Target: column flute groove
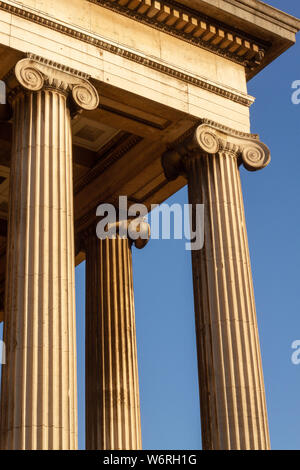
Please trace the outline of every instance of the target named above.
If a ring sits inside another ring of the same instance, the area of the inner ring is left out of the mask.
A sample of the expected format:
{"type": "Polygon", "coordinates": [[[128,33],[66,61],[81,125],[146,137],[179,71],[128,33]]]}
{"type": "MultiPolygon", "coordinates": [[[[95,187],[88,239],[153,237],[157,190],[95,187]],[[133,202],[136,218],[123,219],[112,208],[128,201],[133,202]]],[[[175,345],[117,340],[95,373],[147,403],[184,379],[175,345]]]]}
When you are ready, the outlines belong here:
{"type": "Polygon", "coordinates": [[[269,149],[258,140],[258,136],[240,133],[204,119],[193,136],[175,149],[167,152],[162,160],[166,176],[170,179],[175,179],[179,174],[186,175],[188,182],[189,201],[193,208],[193,214],[197,204],[204,204],[204,245],[202,250],[192,250],[192,258],[199,379],[203,448],[212,450],[223,449],[266,449],[270,448],[265,395],[252,278],[239,170],[239,166],[242,162],[248,170],[255,171],[266,166],[270,160],[269,149]]]}

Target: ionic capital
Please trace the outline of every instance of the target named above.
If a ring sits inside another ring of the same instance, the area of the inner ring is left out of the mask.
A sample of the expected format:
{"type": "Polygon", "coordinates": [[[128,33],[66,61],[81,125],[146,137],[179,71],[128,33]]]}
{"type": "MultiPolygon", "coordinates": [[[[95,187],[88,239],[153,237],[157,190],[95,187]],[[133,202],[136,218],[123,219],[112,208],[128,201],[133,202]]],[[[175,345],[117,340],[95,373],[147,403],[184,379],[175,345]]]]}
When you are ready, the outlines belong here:
{"type": "Polygon", "coordinates": [[[108,223],[100,229],[104,229],[103,233],[99,232],[95,224],[92,224],[82,232],[78,242],[79,249],[85,251],[87,240],[91,237],[96,237],[100,240],[121,238],[129,240],[130,244],[134,244],[137,249],[142,249],[147,245],[150,239],[151,233],[150,225],[143,218],[137,217],[139,218],[130,218],[122,220],[118,220],[108,223]]]}
{"type": "Polygon", "coordinates": [[[70,68],[32,54],[28,54],[28,57],[19,61],[14,68],[14,73],[10,73],[6,78],[7,85],[11,89],[13,97],[16,93],[16,88],[22,88],[29,91],[37,92],[43,89],[53,89],[66,95],[71,97],[74,105],[81,110],[93,110],[97,108],[99,104],[99,96],[97,91],[93,85],[88,81],[89,76],[70,68]]]}
{"type": "Polygon", "coordinates": [[[193,134],[182,142],[176,145],[162,156],[162,163],[166,177],[170,180],[176,179],[180,175],[186,176],[188,164],[190,158],[198,157],[200,158],[204,155],[220,155],[225,152],[231,154],[238,159],[239,164],[243,164],[246,169],[250,171],[256,171],[262,169],[268,165],[271,159],[270,152],[267,146],[260,141],[258,134],[249,134],[237,131],[207,120],[203,120],[201,124],[196,129],[193,134]]]}
{"type": "Polygon", "coordinates": [[[129,238],[130,242],[134,244],[137,249],[141,249],[145,247],[149,241],[151,233],[150,226],[148,223],[140,218],[135,219],[120,220],[114,223],[109,223],[107,226],[108,233],[111,231],[115,231],[120,238],[129,238]]]}

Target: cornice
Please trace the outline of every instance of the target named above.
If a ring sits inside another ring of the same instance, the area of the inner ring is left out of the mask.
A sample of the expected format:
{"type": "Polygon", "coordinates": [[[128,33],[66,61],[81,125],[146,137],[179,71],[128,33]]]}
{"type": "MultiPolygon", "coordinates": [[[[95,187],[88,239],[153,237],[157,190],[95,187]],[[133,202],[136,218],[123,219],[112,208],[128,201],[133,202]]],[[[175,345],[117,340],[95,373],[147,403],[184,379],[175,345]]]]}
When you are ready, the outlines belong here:
{"type": "Polygon", "coordinates": [[[222,0],[230,4],[241,9],[248,12],[253,13],[258,17],[275,25],[281,27],[283,27],[295,34],[300,30],[300,20],[297,18],[287,13],[282,11],[277,8],[262,1],[252,0],[222,0]]]}
{"type": "Polygon", "coordinates": [[[65,23],[54,20],[49,17],[38,14],[34,11],[28,8],[18,6],[12,2],[8,2],[0,1],[0,10],[6,11],[10,13],[64,34],[95,46],[101,49],[122,57],[134,62],[145,66],[177,79],[213,93],[240,104],[249,107],[253,104],[254,98],[246,94],[234,89],[209,80],[204,77],[195,76],[187,71],[181,69],[177,69],[164,62],[148,58],[142,54],[128,49],[119,44],[100,38],[93,34],[89,34],[87,31],[77,28],[71,27],[65,23]]]}
{"type": "Polygon", "coordinates": [[[86,0],[90,2],[117,12],[123,15],[177,37],[196,46],[206,49],[240,64],[244,65],[247,69],[252,70],[260,66],[265,54],[265,50],[269,47],[268,43],[258,40],[240,31],[226,25],[219,21],[214,20],[188,7],[182,5],[173,0],[86,0]]]}

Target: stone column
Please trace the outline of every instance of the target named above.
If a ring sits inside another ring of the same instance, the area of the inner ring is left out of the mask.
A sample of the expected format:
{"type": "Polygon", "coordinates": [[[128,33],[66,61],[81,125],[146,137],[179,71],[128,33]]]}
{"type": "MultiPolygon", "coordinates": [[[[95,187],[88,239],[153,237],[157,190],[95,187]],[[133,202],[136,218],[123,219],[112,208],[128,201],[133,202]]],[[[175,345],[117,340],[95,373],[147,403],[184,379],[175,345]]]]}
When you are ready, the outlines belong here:
{"type": "Polygon", "coordinates": [[[254,171],[266,166],[270,160],[270,153],[266,146],[258,140],[258,136],[240,133],[208,121],[203,121],[193,136],[176,149],[165,154],[163,158],[163,164],[167,178],[174,179],[179,174],[185,174],[188,180],[189,201],[193,206],[194,213],[196,204],[204,204],[205,217],[204,226],[205,245],[202,250],[192,252],[192,259],[200,393],[203,448],[207,450],[230,449],[266,449],[270,448],[265,395],[253,287],[242,194],[239,171],[239,164],[243,163],[248,170],[254,171]]]}
{"type": "MultiPolygon", "coordinates": [[[[142,448],[141,432],[139,390],[136,338],[131,246],[131,241],[117,233],[115,238],[97,239],[95,228],[86,236],[86,393],[86,449],[91,450],[138,450],[142,448]]],[[[148,240],[143,239],[135,242],[137,248],[142,248],[148,240]]],[[[148,224],[144,224],[148,233],[148,224]]]]}
{"type": "Polygon", "coordinates": [[[1,412],[0,420],[1,438],[1,449],[77,449],[77,410],[74,257],[72,160],[72,145],[69,104],[86,109],[94,109],[98,104],[98,93],[81,74],[33,56],[18,62],[8,81],[8,86],[13,89],[11,96],[13,111],[13,145],[11,165],[6,287],[4,329],[4,339],[7,349],[7,362],[2,368],[1,412]]]}

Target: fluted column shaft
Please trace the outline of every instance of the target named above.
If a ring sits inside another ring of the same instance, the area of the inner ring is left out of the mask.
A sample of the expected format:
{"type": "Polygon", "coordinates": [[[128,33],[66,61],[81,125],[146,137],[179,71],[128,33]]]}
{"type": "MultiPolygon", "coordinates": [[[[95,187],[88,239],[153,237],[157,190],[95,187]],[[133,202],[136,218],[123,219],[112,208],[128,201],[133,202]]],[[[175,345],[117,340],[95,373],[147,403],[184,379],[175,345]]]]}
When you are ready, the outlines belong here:
{"type": "MultiPolygon", "coordinates": [[[[77,413],[76,360],[74,256],[72,161],[71,120],[67,102],[68,91],[73,79],[77,85],[80,79],[53,68],[45,62],[31,58],[20,61],[15,67],[15,75],[19,85],[12,90],[13,122],[13,146],[11,163],[6,285],[4,326],[4,340],[6,344],[6,363],[2,368],[1,408],[0,423],[1,449],[75,449],[77,445],[77,413]]],[[[15,86],[13,80],[9,84],[15,86]]]]}
{"type": "Polygon", "coordinates": [[[14,103],[14,144],[11,169],[9,223],[4,338],[7,348],[7,366],[3,367],[1,418],[1,448],[13,449],[77,448],[76,387],[76,368],[74,274],[73,197],[72,190],[72,160],[70,118],[66,105],[66,96],[51,90],[43,90],[36,93],[21,93],[14,103]]]}
{"type": "Polygon", "coordinates": [[[236,156],[226,151],[216,155],[197,155],[189,159],[188,170],[189,204],[205,204],[205,244],[202,250],[192,252],[192,258],[199,374],[203,436],[203,447],[207,449],[269,449],[268,426],[257,324],[252,280],[239,171],[236,156]]]}
{"type": "Polygon", "coordinates": [[[173,180],[179,173],[184,174],[188,181],[189,202],[192,206],[194,215],[197,204],[204,204],[204,245],[202,250],[192,250],[192,259],[199,379],[203,449],[207,450],[266,449],[270,447],[264,385],[249,252],[239,169],[239,164],[243,163],[248,169],[253,171],[264,167],[270,162],[270,156],[267,147],[260,143],[257,136],[239,133],[214,123],[205,122],[198,128],[192,138],[179,148],[178,152],[168,152],[163,160],[166,175],[173,180]]]}
{"type": "Polygon", "coordinates": [[[86,445],[87,449],[120,450],[138,450],[142,447],[141,436],[140,409],[134,303],[131,248],[129,240],[119,237],[101,240],[97,239],[96,233],[91,233],[88,238],[86,245],[86,445]]]}

